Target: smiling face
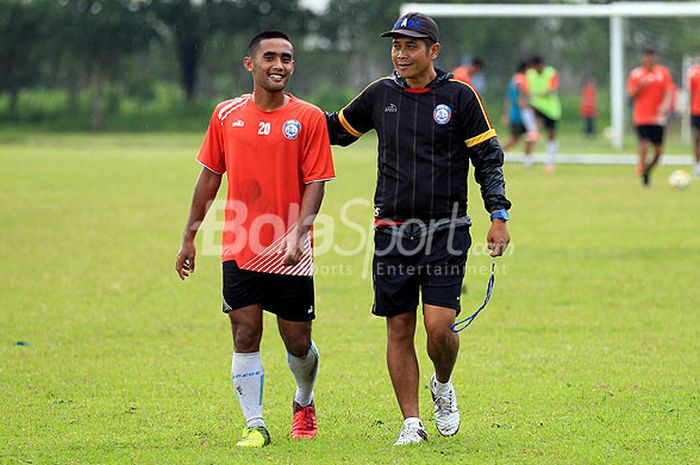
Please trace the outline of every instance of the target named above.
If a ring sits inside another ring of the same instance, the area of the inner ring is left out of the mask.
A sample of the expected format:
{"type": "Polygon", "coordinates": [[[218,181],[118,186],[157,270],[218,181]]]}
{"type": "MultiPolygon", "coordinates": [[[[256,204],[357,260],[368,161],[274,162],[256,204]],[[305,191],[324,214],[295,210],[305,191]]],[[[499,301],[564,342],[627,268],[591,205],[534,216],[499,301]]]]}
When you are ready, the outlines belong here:
{"type": "Polygon", "coordinates": [[[280,38],[273,38],[269,39],[263,39],[255,48],[251,56],[244,57],[244,66],[253,75],[254,88],[261,88],[269,92],[282,92],[286,87],[288,82],[294,71],[293,47],[291,43],[284,39],[280,38]]]}
{"type": "Polygon", "coordinates": [[[393,65],[403,79],[407,81],[423,81],[428,77],[434,74],[433,62],[438,56],[440,46],[437,42],[429,47],[425,41],[421,39],[402,36],[397,36],[392,39],[392,48],[391,57],[393,65]]]}

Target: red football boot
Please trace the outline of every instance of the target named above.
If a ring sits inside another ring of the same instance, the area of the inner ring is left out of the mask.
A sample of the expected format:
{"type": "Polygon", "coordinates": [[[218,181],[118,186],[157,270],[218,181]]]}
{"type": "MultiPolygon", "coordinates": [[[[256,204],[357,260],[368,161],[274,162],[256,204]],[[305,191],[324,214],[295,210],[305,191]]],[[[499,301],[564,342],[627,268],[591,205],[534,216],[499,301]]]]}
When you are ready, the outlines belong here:
{"type": "Polygon", "coordinates": [[[313,402],[307,406],[303,407],[296,402],[293,402],[293,411],[294,413],[292,426],[290,434],[290,438],[312,438],[316,436],[318,430],[317,421],[314,404],[313,402]]]}

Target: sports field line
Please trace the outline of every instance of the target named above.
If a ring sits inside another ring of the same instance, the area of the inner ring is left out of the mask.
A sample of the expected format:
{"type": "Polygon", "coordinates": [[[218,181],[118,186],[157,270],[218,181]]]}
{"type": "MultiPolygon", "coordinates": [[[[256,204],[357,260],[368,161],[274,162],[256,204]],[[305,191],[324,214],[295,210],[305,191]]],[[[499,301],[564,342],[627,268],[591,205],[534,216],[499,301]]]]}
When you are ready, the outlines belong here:
{"type": "MultiPolygon", "coordinates": [[[[635,165],[638,161],[638,155],[602,154],[558,154],[556,158],[556,164],[563,164],[603,165],[635,165]]],[[[681,166],[693,166],[693,160],[691,156],[668,155],[664,155],[661,159],[660,163],[664,165],[681,166]]],[[[521,154],[506,154],[505,158],[506,162],[522,163],[525,157],[521,154]]],[[[546,163],[547,154],[542,153],[537,153],[532,155],[534,163],[546,163]]]]}

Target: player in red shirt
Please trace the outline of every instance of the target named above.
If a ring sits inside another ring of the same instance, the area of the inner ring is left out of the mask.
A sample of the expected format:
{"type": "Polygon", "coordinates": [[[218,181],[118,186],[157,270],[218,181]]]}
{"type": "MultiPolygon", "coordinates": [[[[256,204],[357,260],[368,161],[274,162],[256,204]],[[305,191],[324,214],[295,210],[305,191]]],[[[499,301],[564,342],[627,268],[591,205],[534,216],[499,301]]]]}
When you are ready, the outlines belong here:
{"type": "MultiPolygon", "coordinates": [[[[694,132],[694,151],[696,164],[695,171],[696,176],[700,177],[700,63],[693,66],[690,70],[688,80],[688,85],[690,93],[690,100],[691,122],[694,132]]],[[[698,54],[698,58],[700,58],[700,51],[698,54]]]]}
{"type": "Polygon", "coordinates": [[[580,109],[581,115],[584,120],[584,127],[583,132],[585,136],[590,137],[594,136],[595,132],[595,119],[597,112],[597,91],[594,79],[589,78],[582,89],[581,96],[581,104],[580,109]]]}
{"type": "Polygon", "coordinates": [[[475,57],[470,60],[468,64],[466,62],[461,64],[452,70],[454,78],[463,82],[474,85],[480,93],[484,89],[478,88],[484,86],[478,86],[473,82],[474,78],[480,75],[485,65],[485,61],[479,57],[475,57]]]}
{"type": "Polygon", "coordinates": [[[220,103],[214,111],[197,160],[203,167],[195,188],[191,209],[176,262],[176,270],[183,281],[195,268],[195,235],[220,186],[222,175],[226,173],[228,181],[227,201],[222,244],[223,274],[223,310],[230,318],[233,334],[232,381],[247,424],[238,447],[262,447],[270,443],[270,438],[262,415],[263,369],[259,347],[262,334],[263,309],[276,314],[280,333],[286,347],[288,364],[297,383],[293,404],[294,417],[290,436],[294,438],[314,437],[317,431],[313,392],[318,364],[318,353],[311,339],[311,320],[315,318],[311,242],[311,225],[320,207],[324,192],[324,182],[335,177],[324,113],[316,107],[283,91],[294,70],[293,47],[288,37],[279,31],[265,31],[252,38],[243,65],[253,76],[253,93],[220,103]]]}
{"type": "Polygon", "coordinates": [[[634,101],[633,122],[636,127],[639,140],[639,163],[637,169],[638,174],[642,176],[643,184],[649,186],[651,171],[661,157],[662,153],[664,131],[667,121],[672,98],[673,84],[669,70],[664,66],[656,64],[657,56],[653,49],[644,49],[642,57],[642,65],[632,70],[629,76],[627,86],[628,96],[634,101]],[[647,162],[648,147],[650,143],[654,146],[654,156],[651,162],[647,162]]]}

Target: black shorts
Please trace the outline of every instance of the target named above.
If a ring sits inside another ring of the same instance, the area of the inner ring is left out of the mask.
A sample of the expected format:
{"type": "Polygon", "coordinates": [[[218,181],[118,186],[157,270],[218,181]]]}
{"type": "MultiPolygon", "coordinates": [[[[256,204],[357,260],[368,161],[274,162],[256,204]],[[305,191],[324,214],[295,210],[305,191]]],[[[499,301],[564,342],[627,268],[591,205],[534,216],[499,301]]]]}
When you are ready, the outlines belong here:
{"type": "Polygon", "coordinates": [[[557,121],[547,116],[538,110],[533,108],[534,111],[536,115],[542,122],[545,128],[551,130],[555,130],[556,128],[557,121]]]}
{"type": "Polygon", "coordinates": [[[510,123],[510,132],[511,136],[516,137],[518,137],[527,132],[526,128],[525,127],[522,123],[510,123]]]}
{"type": "Polygon", "coordinates": [[[435,229],[420,227],[416,223],[378,228],[375,233],[375,250],[373,264],[374,302],[372,313],[379,316],[392,316],[417,310],[420,292],[424,304],[432,305],[454,309],[458,315],[460,311],[460,298],[468,250],[471,244],[468,217],[455,227],[439,227],[435,229]]]}
{"type": "Polygon", "coordinates": [[[659,145],[663,143],[664,135],[664,127],[659,125],[637,125],[636,129],[639,140],[647,140],[655,144],[659,145]]]}
{"type": "Polygon", "coordinates": [[[315,319],[314,302],[314,285],[312,276],[291,276],[250,271],[239,268],[236,262],[231,260],[223,263],[223,312],[227,313],[249,305],[260,304],[262,308],[285,320],[298,322],[309,321],[315,319]]]}
{"type": "Polygon", "coordinates": [[[700,115],[692,115],[691,118],[691,124],[696,130],[700,130],[700,115]]]}

